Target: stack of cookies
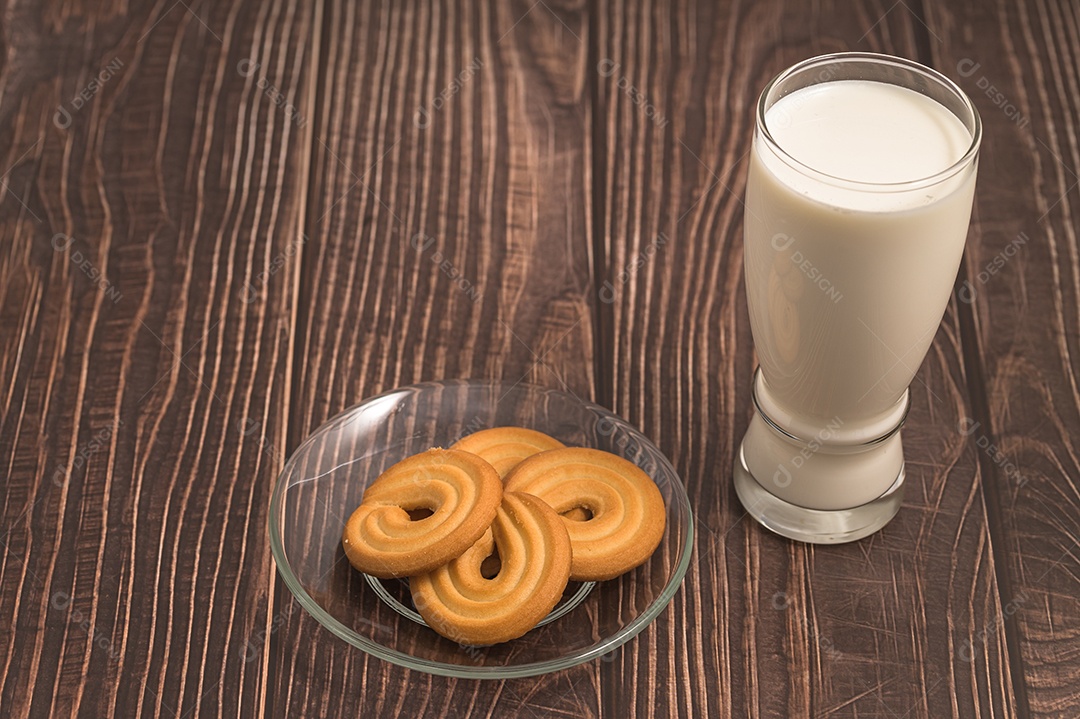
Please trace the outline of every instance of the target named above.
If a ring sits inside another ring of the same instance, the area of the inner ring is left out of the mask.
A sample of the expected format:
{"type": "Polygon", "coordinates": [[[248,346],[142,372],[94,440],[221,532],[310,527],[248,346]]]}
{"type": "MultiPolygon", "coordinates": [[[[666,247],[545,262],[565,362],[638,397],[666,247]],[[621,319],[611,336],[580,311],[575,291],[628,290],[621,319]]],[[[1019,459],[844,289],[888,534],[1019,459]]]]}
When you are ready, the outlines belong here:
{"type": "Polygon", "coordinates": [[[380,578],[408,577],[414,604],[429,626],[446,637],[466,645],[489,645],[517,638],[529,631],[555,607],[569,581],[599,581],[613,578],[645,562],[659,544],[665,529],[665,505],[656,484],[639,467],[621,457],[599,450],[568,447],[541,432],[517,427],[500,427],[473,433],[446,449],[435,448],[407,458],[390,467],[369,486],[346,524],[342,546],[355,569],[380,578]]]}

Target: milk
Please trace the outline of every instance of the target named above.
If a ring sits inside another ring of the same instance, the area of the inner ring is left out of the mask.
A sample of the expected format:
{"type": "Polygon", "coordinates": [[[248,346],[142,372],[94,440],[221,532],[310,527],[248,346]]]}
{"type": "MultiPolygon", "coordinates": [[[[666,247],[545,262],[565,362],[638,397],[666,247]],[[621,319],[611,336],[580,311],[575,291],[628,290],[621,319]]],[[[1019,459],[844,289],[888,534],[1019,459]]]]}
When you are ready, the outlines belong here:
{"type": "Polygon", "coordinates": [[[796,455],[797,444],[783,442],[755,416],[743,451],[748,469],[768,490],[788,502],[815,509],[846,509],[879,497],[895,479],[903,463],[898,434],[888,449],[879,453],[872,474],[855,461],[833,461],[828,444],[865,442],[891,430],[903,415],[903,396],[931,343],[944,312],[961,259],[974,193],[975,164],[933,181],[919,182],[947,170],[965,156],[973,135],[952,112],[926,96],[899,86],[860,80],[840,80],[799,89],[780,99],[767,111],[765,123],[781,154],[759,135],[753,142],[746,198],[745,266],[749,312],[758,356],[765,378],[758,396],[766,412],[789,432],[809,441],[829,427],[829,437],[809,457],[796,455]],[[780,465],[788,469],[783,481],[767,482],[780,465]]]}

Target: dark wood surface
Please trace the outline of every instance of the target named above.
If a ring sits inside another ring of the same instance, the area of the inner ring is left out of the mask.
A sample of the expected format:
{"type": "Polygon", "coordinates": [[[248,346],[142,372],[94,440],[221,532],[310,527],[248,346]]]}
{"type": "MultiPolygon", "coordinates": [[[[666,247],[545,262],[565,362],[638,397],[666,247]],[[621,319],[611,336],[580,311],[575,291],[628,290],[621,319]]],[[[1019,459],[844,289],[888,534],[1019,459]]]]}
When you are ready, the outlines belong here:
{"type": "Polygon", "coordinates": [[[986,3],[570,2],[67,2],[10,1],[0,17],[0,369],[0,716],[725,717],[1080,717],[1080,364],[1080,100],[1080,12],[1069,2],[986,3]],[[680,470],[697,515],[695,552],[681,592],[646,632],[609,657],[554,675],[501,682],[444,679],[398,668],[344,645],[300,609],[274,571],[265,531],[271,487],[289,452],[323,421],[367,396],[414,381],[460,377],[523,379],[609,405],[649,435],[680,470]],[[755,95],[774,73],[810,54],[865,49],[913,57],[957,79],[979,106],[986,129],[976,202],[958,289],[916,382],[905,440],[909,475],[904,510],[879,535],[848,546],[812,547],[778,539],[746,517],[729,482],[733,455],[748,421],[754,359],[742,283],[742,198],[755,95]]]}

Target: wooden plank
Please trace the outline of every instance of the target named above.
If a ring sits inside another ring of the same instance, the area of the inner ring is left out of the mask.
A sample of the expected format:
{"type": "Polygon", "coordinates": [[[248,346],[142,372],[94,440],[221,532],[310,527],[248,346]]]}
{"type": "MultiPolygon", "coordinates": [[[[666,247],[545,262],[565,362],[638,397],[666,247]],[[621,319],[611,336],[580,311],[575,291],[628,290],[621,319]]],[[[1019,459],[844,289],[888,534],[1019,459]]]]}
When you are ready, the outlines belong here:
{"type": "Polygon", "coordinates": [[[928,39],[919,19],[903,3],[818,4],[798,7],[773,3],[680,3],[676,6],[611,1],[597,10],[597,70],[604,73],[597,108],[597,155],[605,159],[597,177],[597,236],[605,239],[601,278],[618,290],[602,321],[614,350],[614,407],[642,427],[677,464],[698,514],[697,556],[671,609],[603,670],[605,716],[878,716],[883,717],[1012,716],[1010,673],[998,620],[1001,614],[975,450],[956,429],[968,403],[957,310],[951,306],[913,389],[914,404],[907,430],[907,494],[902,512],[882,533],[852,545],[813,547],[779,539],[746,517],[730,484],[732,462],[750,415],[749,385],[754,364],[742,280],[742,204],[756,94],[776,72],[806,56],[849,49],[874,50],[916,57],[928,39]]]}
{"type": "Polygon", "coordinates": [[[1004,631],[1016,648],[1018,712],[1028,716],[1080,716],[1080,658],[1076,650],[1080,627],[1080,599],[1077,591],[1080,551],[1080,450],[1080,395],[1076,387],[1080,346],[1080,268],[1077,251],[1080,166],[1078,85],[1080,28],[1074,3],[1038,1],[1017,4],[998,2],[990,9],[976,2],[931,6],[927,22],[943,42],[932,44],[937,65],[958,78],[980,109],[985,133],[976,207],[962,296],[972,301],[964,342],[969,370],[987,389],[973,404],[968,441],[977,448],[989,495],[1000,507],[995,541],[1006,559],[1000,568],[1004,631]]]}
{"type": "Polygon", "coordinates": [[[313,17],[308,7],[276,1],[263,4],[146,2],[129,5],[10,3],[3,11],[5,56],[0,131],[4,139],[0,204],[0,363],[0,460],[3,464],[0,578],[0,716],[250,716],[258,713],[264,693],[264,645],[272,568],[265,532],[270,483],[281,465],[290,374],[292,303],[309,137],[304,121],[313,17]],[[288,114],[269,86],[282,87],[297,114],[288,114]]]}
{"type": "MultiPolygon", "coordinates": [[[[344,0],[327,4],[320,62],[324,69],[314,120],[314,162],[298,332],[297,379],[291,447],[337,412],[383,390],[423,380],[472,377],[518,379],[569,390],[587,398],[593,396],[593,308],[589,248],[590,179],[584,12],[528,3],[356,3],[344,0]]],[[[408,671],[369,656],[332,636],[296,606],[278,584],[280,628],[274,635],[268,713],[275,716],[598,716],[599,674],[595,663],[545,677],[502,682],[454,680],[408,671]]],[[[340,526],[347,508],[329,509],[310,521],[340,526]]]]}

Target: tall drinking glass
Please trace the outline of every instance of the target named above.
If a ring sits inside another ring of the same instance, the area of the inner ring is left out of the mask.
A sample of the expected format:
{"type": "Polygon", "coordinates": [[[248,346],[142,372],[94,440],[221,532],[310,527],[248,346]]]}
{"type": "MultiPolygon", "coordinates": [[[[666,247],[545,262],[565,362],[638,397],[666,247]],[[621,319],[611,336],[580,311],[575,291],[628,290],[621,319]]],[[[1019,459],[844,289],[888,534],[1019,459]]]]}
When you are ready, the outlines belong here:
{"type": "Polygon", "coordinates": [[[900,430],[909,408],[909,386],[930,345],[949,300],[964,247],[974,192],[982,125],[973,104],[955,84],[932,69],[901,58],[867,53],[843,53],[808,59],[779,74],[764,90],[758,103],[745,207],[745,278],[752,331],[760,365],[753,379],[754,413],[734,466],[736,493],[750,514],[775,532],[805,542],[832,543],[856,540],[882,528],[899,510],[905,479],[900,430]]]}

